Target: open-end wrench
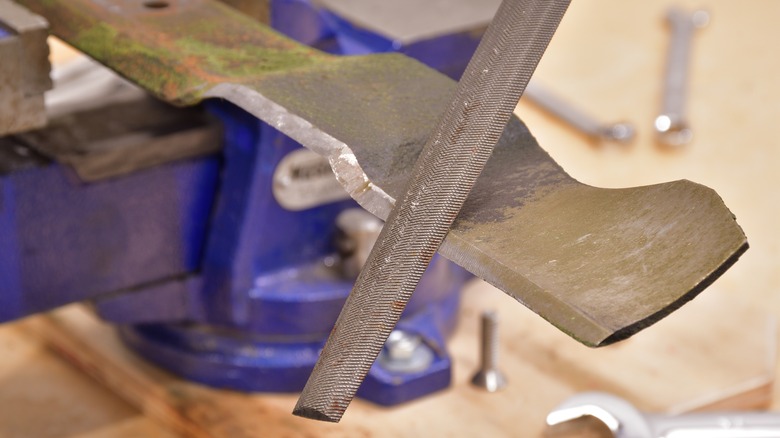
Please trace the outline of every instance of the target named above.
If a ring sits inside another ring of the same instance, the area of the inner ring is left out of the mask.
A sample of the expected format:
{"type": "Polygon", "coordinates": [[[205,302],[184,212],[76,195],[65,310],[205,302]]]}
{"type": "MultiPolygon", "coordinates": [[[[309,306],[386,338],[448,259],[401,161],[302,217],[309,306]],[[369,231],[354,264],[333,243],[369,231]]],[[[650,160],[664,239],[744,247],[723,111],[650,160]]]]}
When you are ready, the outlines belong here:
{"type": "Polygon", "coordinates": [[[526,87],[524,97],[563,121],[590,137],[599,140],[613,141],[620,143],[629,143],[634,139],[635,131],[633,125],[627,122],[603,123],[564,100],[532,80],[526,87]]]}
{"type": "Polygon", "coordinates": [[[701,28],[709,24],[709,13],[704,10],[698,10],[689,14],[672,7],[667,13],[667,19],[672,30],[671,41],[669,47],[666,68],[662,107],[662,112],[655,120],[654,126],[660,142],[668,146],[681,146],[691,141],[693,137],[693,132],[688,124],[685,114],[685,105],[687,90],[687,79],[692,36],[697,28],[701,28]]]}
{"type": "Polygon", "coordinates": [[[685,414],[676,416],[641,412],[625,400],[610,394],[599,392],[584,392],[571,397],[553,410],[547,417],[547,424],[551,426],[586,416],[595,417],[611,430],[616,438],[780,438],[780,413],[756,412],[718,412],[685,414]]]}

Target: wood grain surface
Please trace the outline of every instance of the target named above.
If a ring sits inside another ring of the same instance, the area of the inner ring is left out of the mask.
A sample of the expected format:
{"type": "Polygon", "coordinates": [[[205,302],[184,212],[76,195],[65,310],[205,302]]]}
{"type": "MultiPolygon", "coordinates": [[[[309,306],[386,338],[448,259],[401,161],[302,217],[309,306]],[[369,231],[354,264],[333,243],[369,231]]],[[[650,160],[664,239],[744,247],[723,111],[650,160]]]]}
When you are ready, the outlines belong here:
{"type": "Polygon", "coordinates": [[[543,418],[554,405],[578,391],[594,389],[612,391],[645,409],[675,411],[709,408],[780,407],[780,393],[770,386],[777,372],[774,319],[780,316],[780,194],[780,57],[778,53],[780,2],[769,0],[730,1],[726,0],[677,1],[604,0],[573,2],[536,73],[537,81],[603,121],[634,121],[640,133],[631,146],[595,143],[522,99],[517,111],[546,150],[576,179],[599,187],[627,187],[686,178],[713,187],[723,198],[748,236],[751,247],[732,269],[695,300],[656,325],[625,342],[599,350],[589,350],[575,343],[502,293],[481,282],[471,283],[465,292],[460,324],[450,346],[455,362],[452,388],[397,408],[385,409],[357,400],[339,425],[315,423],[290,416],[296,395],[251,395],[214,390],[180,380],[145,363],[120,346],[111,328],[95,320],[83,307],[69,307],[50,315],[0,327],[0,437],[62,437],[201,436],[228,437],[291,436],[602,436],[603,430],[547,430],[543,418]],[[695,136],[693,143],[672,151],[656,145],[651,124],[659,111],[665,51],[670,36],[663,15],[670,4],[710,10],[711,25],[696,34],[692,53],[689,117],[695,136]],[[467,383],[477,364],[477,324],[480,311],[495,308],[501,319],[501,365],[511,383],[504,392],[485,394],[467,383]]]}

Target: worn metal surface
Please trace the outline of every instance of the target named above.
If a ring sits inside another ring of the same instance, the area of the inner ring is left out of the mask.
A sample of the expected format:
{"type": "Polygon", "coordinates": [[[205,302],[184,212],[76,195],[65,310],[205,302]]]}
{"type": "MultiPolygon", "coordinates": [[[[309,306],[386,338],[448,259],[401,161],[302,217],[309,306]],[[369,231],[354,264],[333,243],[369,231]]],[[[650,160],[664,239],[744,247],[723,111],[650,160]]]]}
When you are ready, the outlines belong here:
{"type": "Polygon", "coordinates": [[[221,147],[221,134],[218,122],[209,119],[201,107],[184,110],[171,107],[158,101],[143,96],[130,101],[120,102],[53,118],[47,128],[19,134],[19,138],[42,154],[58,162],[71,166],[82,181],[95,181],[127,174],[178,160],[203,156],[218,152],[221,147]]]}
{"type": "Polygon", "coordinates": [[[268,24],[270,20],[270,0],[220,0],[224,3],[238,10],[252,18],[266,24],[268,24]]]}
{"type": "MultiPolygon", "coordinates": [[[[584,344],[595,346],[620,340],[663,317],[698,294],[728,268],[747,247],[747,240],[718,195],[709,188],[685,180],[628,189],[598,189],[581,184],[569,177],[538,145],[521,121],[513,117],[439,252],[500,288],[584,344]]],[[[48,18],[54,33],[164,99],[184,106],[208,97],[226,98],[327,158],[346,190],[368,210],[385,219],[396,197],[402,193],[412,164],[454,89],[455,82],[401,55],[336,58],[295,44],[225,6],[205,0],[172,0],[168,9],[144,9],[141,3],[113,0],[98,3],[85,0],[24,0],[24,4],[48,18]]]]}
{"type": "Polygon", "coordinates": [[[0,38],[0,101],[0,135],[22,131],[42,126],[46,123],[43,96],[44,91],[50,89],[52,85],[49,75],[48,47],[46,40],[48,35],[47,22],[41,17],[31,13],[24,8],[8,0],[0,0],[0,38]]]}
{"type": "Polygon", "coordinates": [[[409,177],[408,185],[391,212],[346,302],[293,412],[303,417],[334,422],[339,421],[399,319],[431,259],[441,245],[487,162],[528,82],[568,7],[569,0],[504,0],[464,73],[446,109],[432,131],[409,177]]]}
{"type": "MultiPolygon", "coordinates": [[[[0,177],[16,171],[35,168],[44,164],[49,163],[47,159],[31,148],[22,140],[13,136],[0,137],[0,177]]],[[[1,209],[3,204],[0,204],[1,209]]]]}
{"type": "Polygon", "coordinates": [[[380,34],[401,44],[407,44],[434,37],[476,29],[484,30],[493,17],[501,2],[500,0],[430,0],[423,2],[415,0],[396,0],[392,2],[381,0],[315,0],[316,3],[345,19],[354,25],[380,34]],[[416,12],[410,14],[410,9],[416,12]]]}

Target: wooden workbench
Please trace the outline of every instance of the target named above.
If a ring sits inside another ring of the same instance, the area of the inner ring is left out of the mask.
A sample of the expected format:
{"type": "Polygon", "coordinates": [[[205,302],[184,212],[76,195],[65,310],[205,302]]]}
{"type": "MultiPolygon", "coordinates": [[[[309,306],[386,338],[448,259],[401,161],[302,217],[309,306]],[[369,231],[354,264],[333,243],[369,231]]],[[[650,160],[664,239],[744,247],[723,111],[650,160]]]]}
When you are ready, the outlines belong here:
{"type": "Polygon", "coordinates": [[[655,326],[625,342],[600,350],[588,351],[497,290],[477,281],[466,290],[460,325],[450,346],[455,362],[452,388],[395,409],[381,409],[361,401],[354,402],[340,425],[321,424],[289,416],[296,396],[247,395],[209,389],[185,382],[144,363],[118,345],[111,328],[96,321],[80,306],[0,327],[0,437],[136,437],[181,435],[232,437],[265,436],[538,436],[545,432],[544,416],[555,404],[577,391],[596,389],[612,391],[647,409],[683,411],[719,402],[726,407],[771,405],[780,410],[780,395],[769,386],[776,373],[773,319],[780,316],[780,234],[777,225],[780,214],[780,56],[778,52],[780,1],[675,1],[689,8],[705,6],[712,14],[711,25],[696,35],[692,61],[689,114],[695,134],[694,143],[676,150],[665,150],[655,144],[651,125],[659,109],[668,30],[662,17],[669,1],[604,0],[573,3],[535,76],[544,85],[605,121],[630,120],[640,129],[637,141],[629,146],[594,143],[529,104],[521,102],[518,112],[542,145],[573,176],[584,183],[605,187],[624,187],[686,178],[715,188],[749,237],[751,247],[739,262],[701,296],[655,326]],[[502,321],[500,362],[511,384],[504,392],[485,394],[467,384],[477,362],[477,318],[482,309],[497,309],[502,321]]]}

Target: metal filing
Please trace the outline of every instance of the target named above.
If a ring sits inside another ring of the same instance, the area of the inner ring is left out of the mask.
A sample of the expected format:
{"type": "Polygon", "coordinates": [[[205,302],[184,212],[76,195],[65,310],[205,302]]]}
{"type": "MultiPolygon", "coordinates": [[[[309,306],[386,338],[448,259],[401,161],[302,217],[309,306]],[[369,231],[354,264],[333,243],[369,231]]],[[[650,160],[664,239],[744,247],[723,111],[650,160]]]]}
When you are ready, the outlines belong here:
{"type": "Polygon", "coordinates": [[[695,30],[706,26],[709,22],[709,13],[704,10],[698,10],[689,14],[677,8],[671,8],[667,14],[667,20],[671,28],[671,40],[669,45],[662,102],[662,112],[655,120],[654,125],[658,140],[666,146],[681,146],[690,142],[693,137],[693,132],[686,117],[687,80],[692,40],[695,30]]]}
{"type": "Polygon", "coordinates": [[[297,415],[320,420],[338,422],[399,319],[429,262],[440,246],[497,143],[528,81],[568,6],[569,1],[504,0],[462,77],[449,106],[430,136],[411,174],[406,192],[393,209],[342,311],[293,412],[297,415]],[[375,321],[369,330],[366,326],[366,320],[375,321]]]}

